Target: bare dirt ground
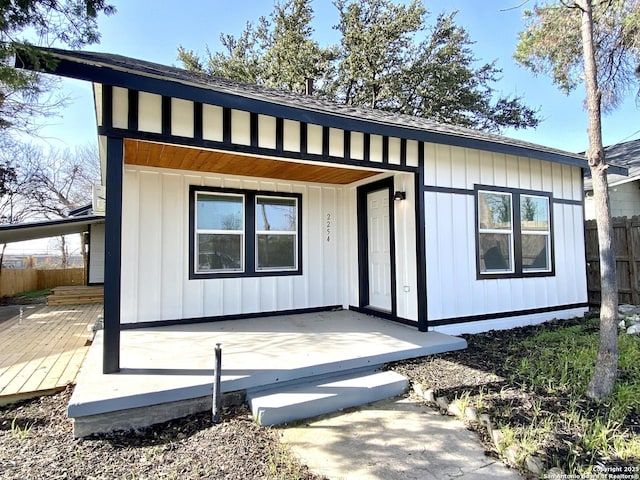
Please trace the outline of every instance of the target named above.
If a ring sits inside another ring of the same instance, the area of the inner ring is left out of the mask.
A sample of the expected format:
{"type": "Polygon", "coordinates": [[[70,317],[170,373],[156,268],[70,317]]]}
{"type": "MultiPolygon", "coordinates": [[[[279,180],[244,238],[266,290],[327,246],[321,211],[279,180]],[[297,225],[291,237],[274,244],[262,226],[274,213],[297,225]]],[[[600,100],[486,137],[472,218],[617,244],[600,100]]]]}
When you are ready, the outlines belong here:
{"type": "MultiPolygon", "coordinates": [[[[0,479],[152,479],[161,478],[270,479],[319,479],[280,444],[278,430],[256,426],[246,407],[225,411],[221,424],[212,425],[210,413],[194,415],[137,431],[98,436],[80,441],[72,439],[72,426],[65,414],[71,388],[62,393],[15,405],[0,407],[0,479]]],[[[566,398],[519,384],[512,370],[513,363],[532,354],[518,347],[520,340],[527,338],[538,326],[466,336],[469,346],[467,350],[400,362],[389,367],[450,399],[467,394],[472,399],[481,398],[485,410],[501,415],[496,420],[513,428],[530,425],[535,415],[543,415],[547,412],[563,412],[567,410],[566,398]]],[[[550,430],[541,452],[547,466],[560,465],[568,461],[585,464],[601,461],[614,466],[617,461],[580,448],[580,430],[550,430]]],[[[587,418],[597,418],[609,407],[582,400],[570,407],[587,418]]],[[[639,408],[629,411],[622,428],[632,436],[640,433],[639,408]]],[[[483,430],[471,424],[488,454],[496,457],[501,455],[483,430]]],[[[570,466],[565,465],[564,472],[570,471],[570,466]]]]}
{"type": "Polygon", "coordinates": [[[81,440],[72,440],[72,426],[65,413],[71,392],[70,388],[65,392],[12,406],[0,407],[0,479],[192,479],[196,478],[219,479],[257,479],[282,478],[319,479],[302,466],[279,444],[277,431],[256,425],[245,407],[226,411],[220,424],[212,425],[210,413],[194,415],[134,432],[119,433],[81,440]]]}

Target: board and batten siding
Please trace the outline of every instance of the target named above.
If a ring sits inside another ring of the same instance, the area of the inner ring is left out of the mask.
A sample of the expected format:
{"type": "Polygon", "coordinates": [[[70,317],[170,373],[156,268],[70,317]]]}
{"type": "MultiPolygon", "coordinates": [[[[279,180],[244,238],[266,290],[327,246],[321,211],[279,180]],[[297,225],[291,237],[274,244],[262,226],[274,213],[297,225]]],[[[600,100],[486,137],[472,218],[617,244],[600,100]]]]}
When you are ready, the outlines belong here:
{"type": "MultiPolygon", "coordinates": [[[[581,172],[579,168],[532,159],[455,147],[427,144],[425,151],[425,203],[428,317],[430,321],[530,310],[583,303],[587,301],[582,199],[581,172]],[[473,192],[475,185],[488,185],[527,190],[551,192],[554,200],[568,200],[572,203],[553,202],[553,234],[555,265],[555,276],[530,278],[476,279],[475,199],[473,192]],[[449,192],[443,189],[455,189],[459,191],[449,192]]],[[[562,311],[545,315],[518,316],[515,322],[513,318],[494,321],[493,328],[538,322],[555,316],[563,316],[562,311]]],[[[485,320],[437,327],[436,330],[452,333],[488,330],[485,320]]],[[[572,309],[571,315],[578,313],[577,309],[572,309]]]]}
{"type": "Polygon", "coordinates": [[[213,317],[341,305],[346,302],[344,279],[345,265],[343,206],[344,188],[340,186],[297,183],[284,183],[280,181],[216,175],[126,165],[124,172],[122,231],[122,323],[146,322],[213,317]],[[190,280],[188,271],[189,259],[189,185],[302,194],[303,275],[289,276],[190,280]],[[327,215],[331,218],[331,230],[328,238],[326,222],[327,215]]]}
{"type": "Polygon", "coordinates": [[[90,284],[104,284],[105,250],[105,228],[104,224],[95,224],[90,226],[90,242],[89,249],[88,282],[90,284]]]}
{"type": "MultiPolygon", "coordinates": [[[[394,191],[405,191],[407,200],[391,202],[390,207],[394,209],[396,280],[396,300],[397,316],[404,321],[418,322],[417,282],[416,243],[415,184],[413,174],[400,173],[393,176],[394,180],[394,191]]],[[[348,289],[348,304],[352,306],[360,306],[359,289],[358,243],[357,218],[357,193],[358,187],[370,182],[366,180],[345,187],[344,218],[349,219],[345,229],[347,235],[345,279],[348,289]]],[[[383,177],[376,177],[374,181],[378,180],[383,177]]]]}

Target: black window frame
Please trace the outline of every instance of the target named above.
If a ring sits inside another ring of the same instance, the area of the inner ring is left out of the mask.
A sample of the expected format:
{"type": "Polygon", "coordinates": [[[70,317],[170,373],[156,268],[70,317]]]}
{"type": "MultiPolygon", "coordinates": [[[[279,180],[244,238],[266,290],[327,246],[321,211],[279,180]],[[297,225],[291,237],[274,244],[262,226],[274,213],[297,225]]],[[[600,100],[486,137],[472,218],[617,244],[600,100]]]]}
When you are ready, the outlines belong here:
{"type": "Polygon", "coordinates": [[[476,184],[474,188],[474,193],[476,260],[476,276],[477,280],[546,277],[555,276],[555,261],[553,207],[553,196],[551,192],[502,187],[476,184]],[[482,272],[481,268],[479,202],[479,196],[480,192],[511,194],[511,214],[513,241],[513,272],[482,272]],[[549,253],[550,269],[546,271],[534,270],[528,271],[523,268],[522,253],[521,196],[544,197],[548,199],[549,219],[549,253]]]}
{"type": "Polygon", "coordinates": [[[302,194],[296,193],[252,190],[190,185],[189,190],[189,276],[189,280],[208,279],[288,276],[303,274],[302,237],[302,194]],[[196,265],[196,201],[198,193],[204,193],[240,195],[244,196],[244,242],[243,246],[244,262],[244,270],[240,271],[197,272],[196,265]],[[258,269],[256,263],[257,254],[256,235],[256,197],[292,198],[297,200],[297,220],[296,224],[297,252],[297,264],[295,269],[276,269],[266,270],[258,269]]]}

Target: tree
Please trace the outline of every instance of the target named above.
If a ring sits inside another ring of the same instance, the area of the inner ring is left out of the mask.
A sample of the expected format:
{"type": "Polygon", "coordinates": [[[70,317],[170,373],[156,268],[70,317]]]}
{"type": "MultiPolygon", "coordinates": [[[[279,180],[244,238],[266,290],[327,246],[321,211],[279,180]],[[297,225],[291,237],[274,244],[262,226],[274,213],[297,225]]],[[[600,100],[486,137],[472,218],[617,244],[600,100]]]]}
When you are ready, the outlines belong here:
{"type": "Polygon", "coordinates": [[[336,98],[344,103],[370,107],[427,118],[441,122],[490,131],[498,131],[503,127],[525,128],[538,125],[537,113],[523,104],[520,98],[496,97],[491,85],[499,80],[500,72],[494,62],[475,67],[477,60],[471,50],[472,43],[465,29],[455,24],[455,13],[439,15],[430,30],[425,28],[426,9],[416,0],[407,5],[397,5],[388,0],[367,0],[359,2],[339,0],[335,3],[340,12],[340,24],[336,27],[343,35],[333,89],[336,98]],[[425,32],[425,38],[418,43],[417,35],[425,32]]]}
{"type": "Polygon", "coordinates": [[[606,173],[608,167],[603,149],[601,127],[601,111],[613,109],[637,82],[640,71],[640,0],[560,0],[526,13],[527,28],[521,33],[515,56],[518,61],[536,73],[549,73],[563,91],[570,92],[584,79],[589,123],[588,130],[589,144],[586,154],[592,177],[598,234],[601,275],[600,343],[593,376],[587,388],[587,395],[601,401],[613,391],[618,366],[617,325],[618,291],[616,280],[616,268],[612,226],[606,173]]]}
{"type": "Polygon", "coordinates": [[[16,180],[16,176],[15,169],[8,160],[4,162],[0,163],[0,198],[6,194],[10,191],[12,183],[16,180]]]}
{"type": "Polygon", "coordinates": [[[31,213],[49,219],[67,217],[69,211],[91,202],[92,186],[100,181],[100,175],[98,154],[94,146],[86,146],[61,151],[54,150],[46,153],[39,147],[31,147],[29,157],[22,160],[21,168],[25,173],[27,180],[25,187],[25,194],[29,197],[31,204],[31,213]]]}
{"type": "MultiPolygon", "coordinates": [[[[24,151],[23,146],[12,142],[2,142],[2,148],[0,148],[0,165],[3,171],[0,188],[0,224],[14,224],[23,222],[31,213],[30,208],[31,206],[27,195],[25,195],[27,179],[23,171],[15,166],[14,162],[21,159],[24,151]]],[[[2,265],[6,248],[6,244],[2,244],[0,250],[0,275],[2,272],[2,265]]]]}
{"type": "Polygon", "coordinates": [[[318,95],[346,104],[420,116],[443,122],[492,131],[507,127],[523,128],[538,125],[536,111],[524,105],[521,98],[498,97],[491,85],[499,79],[500,71],[493,62],[476,67],[477,60],[471,50],[472,42],[464,29],[455,24],[455,14],[439,15],[433,28],[426,28],[426,11],[418,0],[405,5],[397,5],[389,0],[337,0],[335,4],[341,18],[336,28],[341,34],[340,45],[321,48],[313,39],[311,0],[289,0],[282,4],[277,4],[270,21],[260,18],[256,28],[250,22],[240,36],[221,35],[221,41],[226,51],[213,53],[207,51],[208,59],[202,60],[193,52],[180,47],[177,56],[186,68],[236,80],[303,93],[305,77],[316,79],[318,95]]]}
{"type": "MultiPolygon", "coordinates": [[[[92,186],[100,181],[99,161],[96,148],[92,146],[78,147],[72,150],[44,152],[41,148],[32,144],[12,142],[0,150],[0,164],[7,163],[9,158],[13,163],[9,164],[14,174],[6,185],[4,194],[0,196],[0,223],[7,224],[20,223],[28,219],[51,219],[68,217],[69,211],[89,203],[91,199],[92,186]]],[[[63,266],[67,257],[66,241],[62,236],[59,242],[63,266]]]]}
{"type": "Polygon", "coordinates": [[[207,58],[203,61],[195,53],[180,46],[178,50],[178,58],[187,69],[243,82],[264,85],[269,87],[301,93],[305,92],[306,78],[317,79],[322,77],[329,67],[329,62],[334,55],[332,49],[323,49],[312,39],[313,29],[311,25],[313,14],[309,0],[287,0],[282,3],[276,3],[273,11],[270,16],[271,23],[264,17],[260,17],[256,26],[249,22],[239,37],[221,34],[220,40],[226,52],[211,53],[207,48],[207,58]]]}
{"type": "Polygon", "coordinates": [[[455,12],[447,15],[443,14],[439,15],[427,38],[420,43],[415,54],[411,56],[415,59],[405,70],[401,84],[402,89],[400,93],[402,108],[401,113],[425,117],[444,123],[454,124],[487,131],[499,131],[505,126],[520,128],[535,127],[539,122],[536,111],[525,106],[521,97],[497,96],[493,86],[500,79],[501,71],[496,65],[496,61],[476,66],[478,59],[473,55],[472,48],[473,43],[465,29],[455,24],[455,12]]]}
{"type": "Polygon", "coordinates": [[[0,130],[11,127],[28,131],[33,125],[33,119],[38,115],[51,115],[61,102],[49,99],[40,104],[44,93],[49,91],[52,85],[51,81],[33,72],[13,68],[13,58],[28,60],[32,63],[40,61],[41,57],[35,49],[30,46],[29,38],[35,38],[38,44],[48,46],[59,43],[75,48],[98,42],[97,17],[101,14],[109,15],[115,13],[115,8],[104,0],[9,0],[0,3],[0,130]]]}
{"type": "Polygon", "coordinates": [[[338,58],[337,75],[332,81],[331,92],[336,99],[346,104],[393,110],[401,109],[401,104],[396,94],[401,84],[407,66],[413,64],[412,58],[415,34],[423,29],[426,10],[417,0],[413,0],[409,5],[396,5],[387,0],[366,0],[359,2],[337,0],[334,5],[339,9],[340,20],[336,28],[342,35],[338,58]]]}

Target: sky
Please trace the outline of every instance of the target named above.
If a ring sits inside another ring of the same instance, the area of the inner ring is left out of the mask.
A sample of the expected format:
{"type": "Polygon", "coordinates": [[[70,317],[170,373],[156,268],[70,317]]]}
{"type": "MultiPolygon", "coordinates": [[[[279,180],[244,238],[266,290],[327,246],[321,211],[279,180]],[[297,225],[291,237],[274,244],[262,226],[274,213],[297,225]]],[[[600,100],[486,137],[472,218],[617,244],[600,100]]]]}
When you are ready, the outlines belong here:
{"type": "MultiPolygon", "coordinates": [[[[586,112],[583,107],[583,86],[567,97],[546,76],[537,77],[517,64],[512,58],[520,31],[524,28],[522,13],[527,6],[531,9],[533,0],[522,6],[523,0],[422,0],[429,13],[428,21],[434,21],[438,13],[457,11],[456,23],[465,28],[474,44],[473,50],[480,63],[486,63],[495,60],[502,71],[502,80],[494,87],[502,95],[519,95],[528,106],[539,110],[542,121],[536,129],[518,130],[509,129],[503,132],[506,136],[574,152],[585,151],[588,145],[586,112]]],[[[262,15],[267,16],[273,10],[274,0],[183,0],[179,3],[154,0],[110,0],[117,8],[117,14],[99,19],[101,43],[87,47],[86,50],[114,53],[163,64],[179,66],[176,56],[179,45],[203,55],[207,46],[212,51],[220,50],[220,33],[239,35],[248,21],[255,21],[262,15]]],[[[70,99],[60,118],[47,119],[39,137],[30,140],[55,148],[63,148],[97,142],[95,117],[91,87],[87,82],[64,80],[61,84],[61,93],[70,99]]],[[[603,139],[605,146],[640,138],[640,111],[632,94],[620,108],[603,118],[603,139]]],[[[313,0],[315,39],[324,46],[338,42],[339,36],[333,27],[338,21],[337,10],[330,0],[313,0]]]]}
{"type": "MultiPolygon", "coordinates": [[[[536,129],[518,130],[510,129],[502,132],[507,136],[569,151],[584,151],[587,146],[587,117],[583,105],[584,94],[581,86],[569,96],[564,94],[545,76],[535,76],[512,59],[519,33],[523,28],[522,12],[533,0],[521,7],[522,0],[422,0],[430,15],[428,20],[435,20],[437,13],[457,11],[457,23],[465,28],[474,42],[473,51],[482,64],[495,60],[504,74],[495,88],[501,95],[520,95],[526,104],[539,110],[542,121],[536,129]]],[[[177,65],[176,52],[179,45],[203,54],[207,45],[212,51],[220,49],[219,37],[221,33],[237,35],[242,31],[247,21],[255,21],[261,15],[267,15],[273,10],[273,0],[183,0],[176,9],[176,3],[142,0],[131,1],[111,0],[118,10],[115,15],[100,18],[99,27],[102,36],[100,44],[88,46],[88,50],[114,53],[164,64],[177,65]]],[[[86,82],[63,81],[62,90],[71,99],[61,118],[48,120],[48,127],[40,131],[47,144],[57,146],[71,146],[96,141],[96,129],[90,85],[86,82]]],[[[628,100],[617,110],[603,118],[603,138],[605,146],[640,138],[640,112],[634,95],[630,94],[628,100]]],[[[338,21],[337,11],[330,0],[313,0],[315,37],[322,45],[336,43],[339,37],[333,27],[338,21]]]]}

